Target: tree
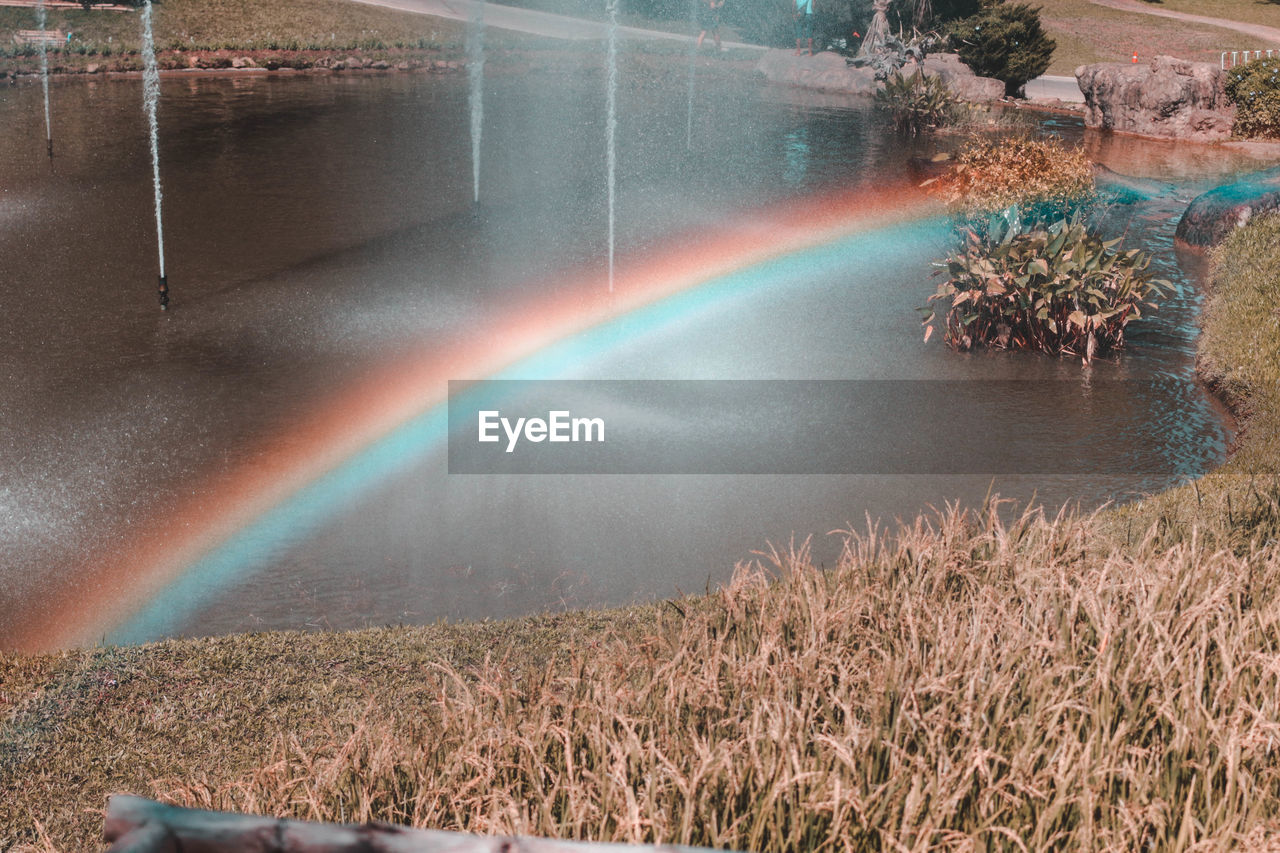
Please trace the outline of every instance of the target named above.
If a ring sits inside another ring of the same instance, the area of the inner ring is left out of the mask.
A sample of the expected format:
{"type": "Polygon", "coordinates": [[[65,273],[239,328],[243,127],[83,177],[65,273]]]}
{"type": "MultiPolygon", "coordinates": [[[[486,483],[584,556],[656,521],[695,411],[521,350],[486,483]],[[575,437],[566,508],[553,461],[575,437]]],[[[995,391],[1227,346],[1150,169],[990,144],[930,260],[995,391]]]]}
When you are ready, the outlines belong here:
{"type": "Polygon", "coordinates": [[[1056,43],[1044,33],[1039,16],[1040,8],[1023,3],[1013,4],[1001,3],[954,24],[951,30],[951,44],[965,63],[978,75],[998,79],[1004,82],[1007,95],[1018,96],[1027,82],[1043,74],[1049,65],[1056,43]]]}

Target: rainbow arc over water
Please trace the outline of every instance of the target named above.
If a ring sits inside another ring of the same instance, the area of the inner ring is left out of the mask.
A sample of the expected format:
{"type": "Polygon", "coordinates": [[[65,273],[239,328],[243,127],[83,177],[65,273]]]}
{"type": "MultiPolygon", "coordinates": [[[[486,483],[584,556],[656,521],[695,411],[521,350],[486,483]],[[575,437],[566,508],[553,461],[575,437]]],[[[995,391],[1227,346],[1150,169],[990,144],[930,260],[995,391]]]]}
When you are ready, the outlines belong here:
{"type": "Polygon", "coordinates": [[[488,329],[459,331],[452,339],[397,353],[355,382],[292,421],[283,435],[265,436],[241,458],[255,461],[191,484],[189,498],[152,516],[166,521],[99,555],[79,581],[51,594],[0,637],[4,646],[32,652],[92,644],[106,637],[113,642],[140,642],[179,631],[184,616],[257,566],[278,543],[323,522],[358,495],[441,446],[446,438],[448,381],[505,377],[550,378],[562,367],[640,331],[668,321],[724,295],[762,284],[778,262],[803,263],[807,253],[824,251],[938,214],[938,205],[910,185],[829,192],[746,214],[731,224],[682,238],[639,259],[620,259],[611,294],[597,269],[544,288],[530,287],[528,296],[505,307],[488,329]]]}

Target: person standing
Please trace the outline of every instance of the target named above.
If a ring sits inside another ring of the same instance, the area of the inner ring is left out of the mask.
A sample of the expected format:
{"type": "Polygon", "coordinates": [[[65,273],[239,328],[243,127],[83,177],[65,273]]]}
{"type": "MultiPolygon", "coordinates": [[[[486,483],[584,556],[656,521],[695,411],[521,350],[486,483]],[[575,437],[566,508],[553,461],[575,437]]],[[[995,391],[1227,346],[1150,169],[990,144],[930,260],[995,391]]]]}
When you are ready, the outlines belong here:
{"type": "Polygon", "coordinates": [[[700,49],[708,32],[712,34],[717,50],[722,50],[720,34],[721,11],[726,0],[699,0],[698,7],[701,30],[697,39],[697,48],[700,49]]]}
{"type": "Polygon", "coordinates": [[[796,47],[795,54],[800,55],[806,51],[801,42],[807,42],[807,54],[813,56],[813,39],[814,27],[813,23],[814,5],[814,0],[794,0],[795,6],[795,31],[796,47]]]}

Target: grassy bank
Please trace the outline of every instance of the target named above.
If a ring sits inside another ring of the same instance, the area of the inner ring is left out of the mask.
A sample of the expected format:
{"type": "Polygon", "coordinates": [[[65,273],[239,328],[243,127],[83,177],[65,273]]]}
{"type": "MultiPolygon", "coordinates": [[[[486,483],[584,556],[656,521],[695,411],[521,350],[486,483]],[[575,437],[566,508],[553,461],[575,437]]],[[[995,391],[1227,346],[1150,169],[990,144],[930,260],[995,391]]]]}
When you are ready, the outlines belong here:
{"type": "MultiPolygon", "coordinates": [[[[459,54],[465,39],[464,23],[337,0],[282,0],[270,3],[246,3],[239,0],[166,0],[155,7],[157,44],[168,67],[185,67],[186,52],[357,51],[380,54],[375,59],[402,59],[386,51],[427,51],[459,54]]],[[[1257,47],[1238,33],[1101,7],[1086,0],[1042,0],[1044,25],[1058,45],[1048,73],[1069,76],[1080,63],[1129,61],[1135,51],[1144,62],[1157,52],[1214,63],[1223,49],[1257,47]]],[[[66,49],[52,54],[56,70],[79,71],[90,65],[128,71],[141,44],[137,14],[57,9],[48,11],[48,26],[73,33],[66,49]]],[[[12,32],[35,27],[35,9],[20,7],[0,7],[0,71],[33,72],[37,66],[35,49],[12,44],[12,32]]],[[[1166,0],[1162,7],[1263,24],[1275,17],[1272,6],[1252,0],[1166,0]]],[[[584,17],[602,17],[601,4],[575,0],[522,0],[514,5],[584,17]]],[[[654,21],[629,15],[626,24],[683,32],[692,31],[685,21],[654,21]]],[[[489,41],[492,48],[528,46],[528,40],[504,31],[492,32],[489,41]]]]}
{"type": "Polygon", "coordinates": [[[817,572],[803,551],[778,555],[764,571],[744,573],[723,593],[646,607],[472,625],[318,634],[269,633],[1,659],[0,846],[84,850],[98,834],[105,795],[127,791],[183,804],[330,820],[381,819],[451,829],[626,841],[667,841],[751,850],[1015,848],[1186,850],[1280,842],[1280,489],[1273,477],[1280,455],[1280,218],[1238,231],[1217,255],[1202,349],[1203,370],[1231,397],[1245,418],[1242,444],[1233,461],[1198,484],[1119,511],[1075,517],[947,513],[893,530],[853,533],[836,570],[817,572]]]}
{"type": "MultiPolygon", "coordinates": [[[[463,45],[465,24],[340,0],[274,0],[270,3],[254,3],[241,0],[165,0],[154,7],[154,32],[158,50],[189,50],[302,48],[329,49],[418,46],[463,45]]],[[[74,52],[83,47],[90,52],[135,51],[142,47],[138,13],[52,9],[47,11],[49,28],[72,32],[69,48],[74,52]]],[[[35,28],[35,9],[21,7],[0,7],[0,32],[35,28]]],[[[9,38],[3,42],[9,51],[9,38]]]]}

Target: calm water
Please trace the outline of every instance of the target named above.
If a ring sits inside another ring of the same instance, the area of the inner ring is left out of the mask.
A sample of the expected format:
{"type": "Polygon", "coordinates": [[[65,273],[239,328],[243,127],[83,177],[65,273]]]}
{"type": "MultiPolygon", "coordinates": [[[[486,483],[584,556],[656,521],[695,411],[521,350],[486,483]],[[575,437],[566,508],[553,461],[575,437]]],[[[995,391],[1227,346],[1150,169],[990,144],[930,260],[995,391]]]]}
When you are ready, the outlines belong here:
{"type": "MultiPolygon", "coordinates": [[[[0,89],[0,591],[0,646],[22,618],[60,619],[50,591],[108,599],[116,592],[93,574],[100,556],[167,526],[170,512],[197,492],[256,465],[266,471],[305,421],[410,351],[448,352],[489,340],[495,320],[519,300],[553,309],[571,297],[563,282],[605,278],[604,91],[597,69],[487,74],[480,203],[473,207],[466,76],[166,77],[159,110],[172,312],[156,310],[154,227],[139,79],[72,80],[54,86],[56,161],[46,160],[38,85],[0,89]]],[[[831,561],[839,542],[827,532],[957,499],[977,502],[992,484],[989,473],[945,474],[934,459],[913,474],[883,475],[874,459],[857,474],[449,476],[442,442],[421,441],[384,473],[338,487],[324,512],[285,508],[272,527],[225,533],[233,551],[213,554],[111,636],[119,639],[285,627],[333,627],[512,615],[542,608],[628,602],[716,585],[758,549],[812,536],[819,560],[831,561]]],[[[1171,252],[1172,229],[1187,200],[1230,165],[1168,167],[1153,199],[1115,208],[1108,227],[1156,250],[1161,274],[1186,285],[1121,357],[1083,372],[1077,363],[1005,354],[957,354],[922,340],[915,309],[934,288],[929,263],[947,253],[947,227],[938,218],[911,222],[784,257],[741,280],[699,293],[514,367],[511,377],[625,379],[893,379],[1034,380],[1044,393],[989,425],[993,447],[1027,429],[1046,430],[1046,449],[1075,437],[1079,420],[1054,427],[1090,384],[1125,380],[1130,391],[1095,412],[1109,454],[1155,454],[1159,462],[1125,476],[1086,468],[995,479],[1001,494],[1091,504],[1130,497],[1200,473],[1221,459],[1227,438],[1220,413],[1194,384],[1192,370],[1198,290],[1171,252]]],[[[909,147],[879,134],[860,107],[701,76],[689,146],[684,65],[620,76],[618,273],[772,207],[850,187],[896,186],[908,179],[909,147]]],[[[915,424],[946,458],[948,423],[915,424]]],[[[703,429],[714,415],[692,416],[672,434],[703,429]]]]}

